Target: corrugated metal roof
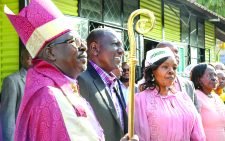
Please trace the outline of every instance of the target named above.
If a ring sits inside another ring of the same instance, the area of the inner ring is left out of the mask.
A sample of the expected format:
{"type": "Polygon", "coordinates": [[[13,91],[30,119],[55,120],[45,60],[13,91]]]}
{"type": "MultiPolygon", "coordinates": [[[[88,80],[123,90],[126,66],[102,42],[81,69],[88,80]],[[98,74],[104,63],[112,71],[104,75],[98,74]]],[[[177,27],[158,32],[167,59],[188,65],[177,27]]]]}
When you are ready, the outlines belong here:
{"type": "Polygon", "coordinates": [[[196,2],[193,2],[193,0],[186,0],[189,2],[192,4],[193,4],[202,9],[205,11],[206,11],[219,18],[225,20],[225,18],[224,17],[220,15],[215,12],[212,11],[208,9],[204,6],[196,2]]]}
{"type": "Polygon", "coordinates": [[[178,1],[185,4],[186,5],[190,7],[199,12],[204,13],[202,14],[207,15],[211,18],[216,18],[220,19],[221,22],[225,24],[225,17],[224,17],[220,15],[215,12],[212,11],[208,9],[204,6],[198,3],[194,0],[176,0],[178,1]]]}

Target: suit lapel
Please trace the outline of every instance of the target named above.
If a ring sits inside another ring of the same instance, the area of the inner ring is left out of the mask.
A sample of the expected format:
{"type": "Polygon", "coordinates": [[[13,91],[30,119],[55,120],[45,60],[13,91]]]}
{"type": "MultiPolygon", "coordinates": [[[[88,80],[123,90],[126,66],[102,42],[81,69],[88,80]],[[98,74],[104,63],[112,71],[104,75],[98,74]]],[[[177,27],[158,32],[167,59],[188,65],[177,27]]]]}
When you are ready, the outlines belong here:
{"type": "Polygon", "coordinates": [[[93,76],[93,80],[95,80],[93,82],[99,93],[102,99],[115,119],[116,121],[120,126],[121,128],[121,122],[120,124],[119,116],[118,116],[114,106],[113,102],[109,93],[103,81],[100,77],[98,73],[96,71],[89,62],[88,64],[88,69],[89,73],[93,76]]]}
{"type": "Polygon", "coordinates": [[[100,80],[98,79],[99,80],[94,80],[94,83],[99,92],[99,93],[101,96],[101,97],[106,105],[107,105],[108,109],[110,110],[112,114],[115,118],[116,120],[117,118],[117,114],[112,100],[110,96],[110,95],[105,87],[105,85],[102,81],[100,78],[100,80]]]}

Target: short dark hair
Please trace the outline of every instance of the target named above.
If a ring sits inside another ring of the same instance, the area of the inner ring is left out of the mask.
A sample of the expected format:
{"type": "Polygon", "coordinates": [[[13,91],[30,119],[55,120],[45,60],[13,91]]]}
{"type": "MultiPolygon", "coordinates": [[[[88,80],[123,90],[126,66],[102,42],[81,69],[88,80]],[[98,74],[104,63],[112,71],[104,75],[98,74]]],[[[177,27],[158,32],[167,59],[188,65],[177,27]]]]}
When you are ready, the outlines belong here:
{"type": "Polygon", "coordinates": [[[158,84],[157,83],[155,80],[154,76],[153,75],[153,71],[157,69],[160,65],[166,61],[169,57],[165,57],[163,58],[162,58],[159,60],[155,62],[151,65],[147,67],[145,67],[144,73],[145,83],[141,84],[144,89],[144,90],[148,88],[153,89],[155,89],[158,84]]]}
{"type": "Polygon", "coordinates": [[[96,41],[100,39],[104,36],[106,32],[112,32],[112,30],[105,28],[97,28],[93,30],[89,33],[89,34],[86,40],[87,42],[87,46],[88,48],[90,44],[94,41],[96,41]]]}
{"type": "Polygon", "coordinates": [[[109,33],[112,31],[106,28],[97,28],[93,30],[89,33],[89,34],[86,40],[87,44],[87,50],[88,58],[91,58],[91,54],[90,50],[91,52],[90,47],[91,43],[101,41],[101,39],[107,34],[105,33],[109,33]]]}
{"type": "Polygon", "coordinates": [[[121,64],[122,68],[126,65],[130,66],[129,65],[127,62],[122,62],[122,66],[121,64]]]}
{"type": "Polygon", "coordinates": [[[192,69],[191,73],[191,77],[190,78],[194,85],[195,89],[203,90],[201,89],[203,89],[200,82],[200,77],[201,79],[204,74],[206,69],[207,69],[208,65],[207,63],[202,63],[197,65],[192,69]]]}
{"type": "Polygon", "coordinates": [[[171,42],[165,41],[158,43],[156,47],[157,48],[161,48],[168,47],[171,48],[169,47],[174,47],[174,46],[171,42]]]}

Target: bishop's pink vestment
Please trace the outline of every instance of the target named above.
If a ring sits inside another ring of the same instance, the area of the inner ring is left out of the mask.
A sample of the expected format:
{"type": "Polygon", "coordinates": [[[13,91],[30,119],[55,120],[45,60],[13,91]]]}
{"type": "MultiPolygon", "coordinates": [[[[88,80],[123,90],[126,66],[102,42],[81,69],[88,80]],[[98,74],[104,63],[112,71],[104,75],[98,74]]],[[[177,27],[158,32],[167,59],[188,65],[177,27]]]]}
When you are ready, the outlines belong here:
{"type": "Polygon", "coordinates": [[[21,105],[16,123],[15,141],[103,141],[104,139],[103,131],[95,117],[95,116],[91,108],[85,99],[83,99],[75,89],[76,84],[71,83],[60,71],[53,66],[48,63],[44,61],[38,60],[34,60],[34,67],[29,69],[27,76],[24,96],[21,105]]]}

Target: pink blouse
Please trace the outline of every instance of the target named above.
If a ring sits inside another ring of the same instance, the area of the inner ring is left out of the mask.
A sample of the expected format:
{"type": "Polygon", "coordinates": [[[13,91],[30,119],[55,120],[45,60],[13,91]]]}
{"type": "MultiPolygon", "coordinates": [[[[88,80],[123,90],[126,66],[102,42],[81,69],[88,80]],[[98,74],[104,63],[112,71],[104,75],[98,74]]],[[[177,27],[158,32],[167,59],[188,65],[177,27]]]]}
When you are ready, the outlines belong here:
{"type": "Polygon", "coordinates": [[[135,95],[135,132],[139,137],[141,141],[205,141],[205,136],[201,121],[200,115],[197,112],[191,100],[187,94],[182,92],[178,92],[175,94],[170,93],[166,96],[159,95],[157,90],[149,90],[149,89],[135,95]]]}
{"type": "Polygon", "coordinates": [[[202,119],[202,121],[206,136],[206,140],[209,141],[225,141],[225,106],[220,98],[217,94],[212,94],[212,96],[211,98],[209,97],[199,90],[196,90],[196,92],[198,100],[200,112],[202,119]]]}

